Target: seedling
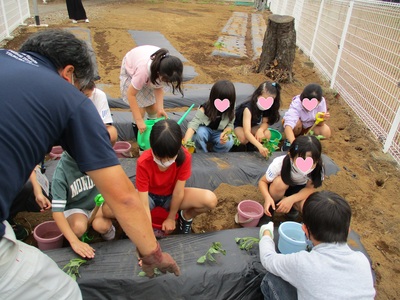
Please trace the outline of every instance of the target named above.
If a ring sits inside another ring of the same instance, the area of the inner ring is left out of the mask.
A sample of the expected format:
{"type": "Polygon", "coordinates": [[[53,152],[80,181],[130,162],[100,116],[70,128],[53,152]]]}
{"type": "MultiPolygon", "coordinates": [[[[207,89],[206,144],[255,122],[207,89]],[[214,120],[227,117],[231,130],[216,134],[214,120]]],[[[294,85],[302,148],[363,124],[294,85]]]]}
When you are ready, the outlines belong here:
{"type": "Polygon", "coordinates": [[[197,263],[202,264],[206,262],[207,260],[211,262],[216,262],[216,259],[212,256],[215,254],[221,254],[226,255],[226,250],[223,249],[221,243],[219,242],[213,242],[211,247],[208,250],[205,255],[201,256],[197,261],[197,263]]]}
{"type": "Polygon", "coordinates": [[[65,265],[62,269],[64,271],[74,280],[76,281],[77,277],[81,277],[79,271],[80,266],[88,261],[80,258],[74,258],[76,259],[71,259],[69,263],[65,265]]]}
{"type": "MultiPolygon", "coordinates": [[[[162,274],[160,270],[158,268],[154,268],[154,276],[158,276],[162,274]]],[[[140,271],[142,272],[139,272],[138,276],[142,277],[146,277],[146,273],[144,271],[140,271]]]]}
{"type": "Polygon", "coordinates": [[[279,147],[277,146],[279,143],[279,139],[274,139],[276,140],[271,141],[265,138],[262,139],[262,144],[264,148],[267,148],[269,153],[268,154],[266,157],[267,161],[272,154],[272,153],[279,149],[279,147]]]}
{"type": "Polygon", "coordinates": [[[253,246],[255,243],[259,243],[260,240],[258,238],[250,237],[244,237],[242,238],[235,238],[235,242],[238,244],[240,249],[243,250],[249,251],[253,246]]]}
{"type": "Polygon", "coordinates": [[[191,140],[186,141],[184,144],[183,142],[183,146],[191,153],[194,153],[195,149],[196,149],[195,142],[191,140]]]}
{"type": "Polygon", "coordinates": [[[230,137],[229,138],[229,139],[233,139],[234,143],[235,146],[239,146],[241,144],[239,140],[233,130],[228,131],[226,132],[226,136],[230,137]]]}
{"type": "Polygon", "coordinates": [[[309,135],[311,135],[315,136],[318,140],[322,140],[325,139],[325,136],[321,135],[315,135],[315,132],[311,130],[309,133],[309,135]]]}
{"type": "Polygon", "coordinates": [[[215,42],[214,45],[218,50],[220,50],[225,47],[225,44],[222,42],[215,42]]]}

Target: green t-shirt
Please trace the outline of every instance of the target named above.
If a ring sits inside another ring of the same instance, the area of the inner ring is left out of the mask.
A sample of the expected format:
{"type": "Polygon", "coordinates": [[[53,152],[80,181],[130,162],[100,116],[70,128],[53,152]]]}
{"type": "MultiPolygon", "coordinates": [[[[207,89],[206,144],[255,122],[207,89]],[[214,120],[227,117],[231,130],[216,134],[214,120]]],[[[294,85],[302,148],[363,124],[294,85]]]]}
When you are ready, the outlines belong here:
{"type": "Polygon", "coordinates": [[[53,198],[52,203],[52,212],[62,212],[74,208],[90,210],[94,209],[95,205],[94,199],[99,193],[99,192],[91,178],[80,171],[76,162],[66,151],[64,151],[56,167],[52,180],[51,189],[53,198]]]}

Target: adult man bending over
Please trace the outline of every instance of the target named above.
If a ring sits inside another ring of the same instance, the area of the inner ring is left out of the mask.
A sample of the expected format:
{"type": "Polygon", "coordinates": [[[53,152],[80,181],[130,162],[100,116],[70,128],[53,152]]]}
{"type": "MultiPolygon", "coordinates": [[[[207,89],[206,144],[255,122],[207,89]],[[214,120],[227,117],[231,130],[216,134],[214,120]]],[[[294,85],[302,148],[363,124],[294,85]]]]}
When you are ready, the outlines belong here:
{"type": "MultiPolygon", "coordinates": [[[[78,39],[71,33],[60,30],[44,30],[32,35],[22,46],[19,52],[0,48],[0,152],[2,156],[0,167],[3,175],[0,184],[0,299],[23,299],[28,295],[33,299],[81,299],[81,294],[77,284],[58,267],[51,259],[36,248],[16,240],[13,230],[6,220],[13,200],[35,167],[55,144],[60,145],[75,159],[81,171],[90,176],[112,210],[126,234],[136,246],[142,258],[142,268],[149,276],[153,276],[154,268],[179,274],[179,268],[169,254],[162,253],[154,235],[149,219],[134,187],[122,168],[111,145],[108,133],[92,102],[81,91],[93,78],[93,68],[86,43],[78,39]]],[[[91,257],[86,253],[79,253],[84,257],[91,257]]]]}

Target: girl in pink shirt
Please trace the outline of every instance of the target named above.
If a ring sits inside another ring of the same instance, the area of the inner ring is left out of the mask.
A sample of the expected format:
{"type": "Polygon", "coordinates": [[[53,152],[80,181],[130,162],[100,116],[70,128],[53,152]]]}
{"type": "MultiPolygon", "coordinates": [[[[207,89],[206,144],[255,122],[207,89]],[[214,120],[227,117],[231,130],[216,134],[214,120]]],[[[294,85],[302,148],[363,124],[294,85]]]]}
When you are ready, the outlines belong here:
{"type": "Polygon", "coordinates": [[[292,101],[288,110],[285,114],[283,120],[284,131],[287,141],[285,144],[287,149],[297,136],[307,133],[315,122],[317,113],[322,113],[322,118],[325,120],[321,122],[313,129],[315,135],[322,135],[326,138],[331,137],[331,131],[329,127],[325,122],[331,116],[327,110],[327,107],[325,99],[322,95],[322,89],[320,85],[314,83],[306,86],[300,95],[295,96],[292,101]]]}
{"type": "Polygon", "coordinates": [[[178,91],[183,95],[181,86],[182,80],[183,65],[180,59],[174,56],[170,55],[167,49],[149,45],[143,45],[130,50],[123,59],[120,74],[120,88],[123,101],[129,104],[133,115],[133,118],[136,123],[136,127],[141,133],[145,131],[146,127],[144,118],[146,111],[149,119],[155,119],[163,116],[167,117],[163,104],[163,100],[164,92],[163,87],[167,85],[171,87],[173,92],[178,91]]]}

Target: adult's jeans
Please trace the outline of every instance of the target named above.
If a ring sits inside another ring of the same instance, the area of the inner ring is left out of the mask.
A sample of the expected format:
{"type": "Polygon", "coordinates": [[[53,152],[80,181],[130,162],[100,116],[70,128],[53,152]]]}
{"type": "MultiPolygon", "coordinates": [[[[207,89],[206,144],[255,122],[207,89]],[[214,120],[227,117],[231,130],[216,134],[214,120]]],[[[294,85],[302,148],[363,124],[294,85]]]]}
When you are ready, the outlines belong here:
{"type": "Polygon", "coordinates": [[[267,272],[262,281],[261,286],[261,290],[264,296],[264,300],[297,300],[297,289],[287,282],[280,277],[276,276],[271,273],[267,272]]]}

